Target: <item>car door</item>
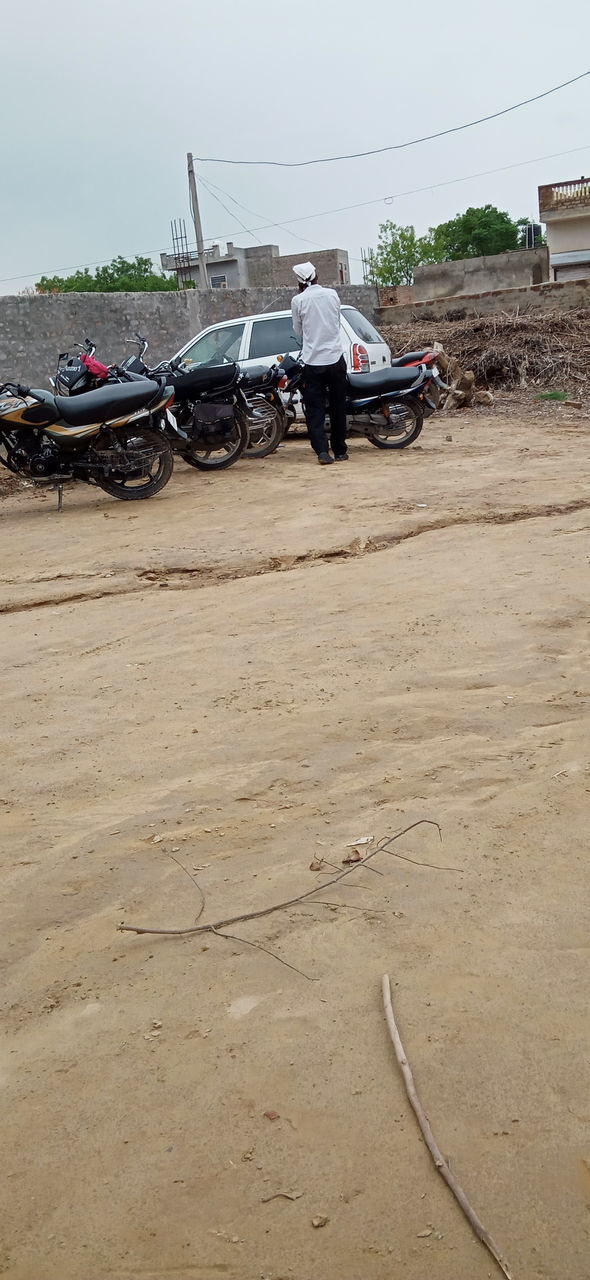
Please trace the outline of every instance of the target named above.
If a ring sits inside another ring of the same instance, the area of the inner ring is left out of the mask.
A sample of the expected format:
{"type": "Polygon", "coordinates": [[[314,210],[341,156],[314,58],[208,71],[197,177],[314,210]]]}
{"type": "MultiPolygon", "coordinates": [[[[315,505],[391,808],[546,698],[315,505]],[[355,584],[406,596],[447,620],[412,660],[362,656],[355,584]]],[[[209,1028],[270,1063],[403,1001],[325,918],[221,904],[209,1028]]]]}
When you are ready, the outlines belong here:
{"type": "Polygon", "coordinates": [[[291,312],[286,312],[279,315],[252,319],[250,339],[247,356],[248,363],[270,365],[276,361],[278,356],[282,356],[288,353],[296,355],[299,349],[299,343],[293,332],[291,312]]]}

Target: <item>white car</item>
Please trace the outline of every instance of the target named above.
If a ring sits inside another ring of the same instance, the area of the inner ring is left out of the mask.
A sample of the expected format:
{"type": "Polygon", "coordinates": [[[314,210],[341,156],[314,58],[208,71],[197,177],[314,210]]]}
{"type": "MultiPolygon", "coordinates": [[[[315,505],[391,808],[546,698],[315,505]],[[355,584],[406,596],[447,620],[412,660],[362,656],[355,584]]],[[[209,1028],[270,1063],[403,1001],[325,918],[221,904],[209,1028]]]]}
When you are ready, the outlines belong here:
{"type": "MultiPolygon", "coordinates": [[[[241,317],[209,327],[183,347],[177,354],[187,368],[196,365],[218,365],[226,361],[235,361],[245,368],[256,365],[270,366],[287,353],[297,356],[299,344],[293,333],[291,312],[285,310],[241,317]]],[[[341,309],[341,331],[343,350],[349,371],[358,373],[375,371],[391,364],[391,350],[375,327],[353,306],[343,305],[341,309]]]]}

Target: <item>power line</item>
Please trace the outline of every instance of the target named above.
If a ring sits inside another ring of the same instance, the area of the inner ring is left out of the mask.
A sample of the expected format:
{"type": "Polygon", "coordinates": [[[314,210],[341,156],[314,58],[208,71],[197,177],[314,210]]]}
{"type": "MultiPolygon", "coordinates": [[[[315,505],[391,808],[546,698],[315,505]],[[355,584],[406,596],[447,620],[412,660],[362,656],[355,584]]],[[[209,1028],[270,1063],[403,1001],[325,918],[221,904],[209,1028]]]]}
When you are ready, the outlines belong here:
{"type": "Polygon", "coordinates": [[[496,119],[549,96],[590,75],[590,69],[579,75],[548,90],[513,105],[467,123],[449,128],[436,133],[402,143],[392,144],[379,148],[358,152],[294,162],[271,160],[256,160],[230,159],[214,157],[196,157],[200,163],[213,163],[248,166],[297,167],[303,167],[382,154],[386,152],[401,150],[466,130],[480,124],[496,119]]]}
{"type": "MultiPolygon", "coordinates": [[[[288,220],[290,223],[308,220],[382,203],[389,204],[396,200],[412,195],[419,194],[487,176],[508,171],[550,159],[558,158],[588,150],[590,147],[587,143],[585,146],[543,156],[501,167],[468,175],[458,178],[437,183],[431,183],[425,186],[376,198],[369,200],[301,216],[288,220]]],[[[275,225],[282,226],[287,224],[279,224],[270,223],[256,227],[255,230],[268,229],[275,225]]]]}
{"type": "MultiPolygon", "coordinates": [[[[286,221],[290,224],[383,203],[391,203],[397,199],[438,189],[483,177],[505,172],[533,164],[590,150],[590,143],[585,145],[557,153],[552,153],[531,159],[437,183],[349,205],[299,216],[286,221]]],[[[62,272],[70,272],[103,265],[112,261],[112,256],[105,259],[41,271],[24,273],[12,277],[0,278],[0,283],[10,283],[43,275],[56,275],[62,272]]],[[[288,231],[287,222],[268,222],[251,229],[241,226],[249,233],[279,227],[288,231]]],[[[134,256],[152,256],[161,252],[161,247],[142,251],[134,256]]],[[[222,240],[230,231],[206,237],[207,243],[222,240]]],[[[231,200],[242,208],[246,208],[229,196],[231,200]]],[[[189,246],[194,248],[196,241],[189,241],[189,246]]],[[[317,242],[305,241],[318,248],[317,242]]]]}
{"type": "MultiPolygon", "coordinates": [[[[203,176],[199,173],[199,179],[201,183],[212,197],[230,216],[236,218],[242,229],[249,235],[256,240],[258,244],[262,243],[254,233],[248,229],[238,216],[227,207],[213,188],[214,184],[208,183],[203,176]]],[[[228,193],[223,192],[221,188],[216,189],[227,195],[228,193]]],[[[258,217],[263,215],[253,214],[258,217]]],[[[233,198],[229,196],[230,201],[233,198]]]]}
{"type": "MultiPolygon", "coordinates": [[[[214,195],[212,188],[224,195],[234,204],[239,208],[255,217],[259,218],[264,216],[243,205],[229,193],[204,178],[201,173],[198,177],[210,194],[214,195]]],[[[323,248],[318,243],[291,231],[285,222],[269,222],[256,229],[268,229],[279,228],[285,231],[294,238],[315,248],[323,248]]],[[[239,225],[250,234],[254,234],[238,219],[239,225]]],[[[222,201],[217,200],[231,215],[231,211],[224,205],[222,201]]],[[[222,237],[216,237],[221,239],[222,237]]]]}

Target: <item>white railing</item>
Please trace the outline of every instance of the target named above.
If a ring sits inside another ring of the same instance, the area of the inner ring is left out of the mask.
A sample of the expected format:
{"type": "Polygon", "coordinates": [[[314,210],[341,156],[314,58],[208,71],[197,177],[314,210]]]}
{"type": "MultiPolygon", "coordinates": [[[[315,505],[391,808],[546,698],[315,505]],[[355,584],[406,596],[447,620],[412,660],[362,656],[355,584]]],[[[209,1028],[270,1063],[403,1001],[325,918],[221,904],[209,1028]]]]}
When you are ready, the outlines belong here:
{"type": "Polygon", "coordinates": [[[539,207],[541,214],[547,211],[563,209],[586,205],[590,205],[590,179],[583,178],[567,182],[547,185],[539,188],[539,207]]]}

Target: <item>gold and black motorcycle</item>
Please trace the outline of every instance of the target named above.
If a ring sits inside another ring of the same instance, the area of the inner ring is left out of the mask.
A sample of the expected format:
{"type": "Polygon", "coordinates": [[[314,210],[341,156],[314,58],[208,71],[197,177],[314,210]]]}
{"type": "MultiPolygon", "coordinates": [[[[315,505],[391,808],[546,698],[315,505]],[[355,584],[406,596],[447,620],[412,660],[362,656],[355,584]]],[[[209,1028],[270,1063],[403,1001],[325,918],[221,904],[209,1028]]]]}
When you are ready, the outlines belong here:
{"type": "Polygon", "coordinates": [[[173,456],[167,437],[154,424],[152,415],[161,413],[174,400],[174,389],[162,379],[112,385],[74,397],[54,395],[47,391],[8,382],[0,386],[0,463],[13,473],[23,476],[37,484],[53,485],[58,490],[60,511],[64,481],[78,480],[96,485],[112,496],[125,500],[147,499],[161,491],[170,478],[173,468],[173,456]]]}

